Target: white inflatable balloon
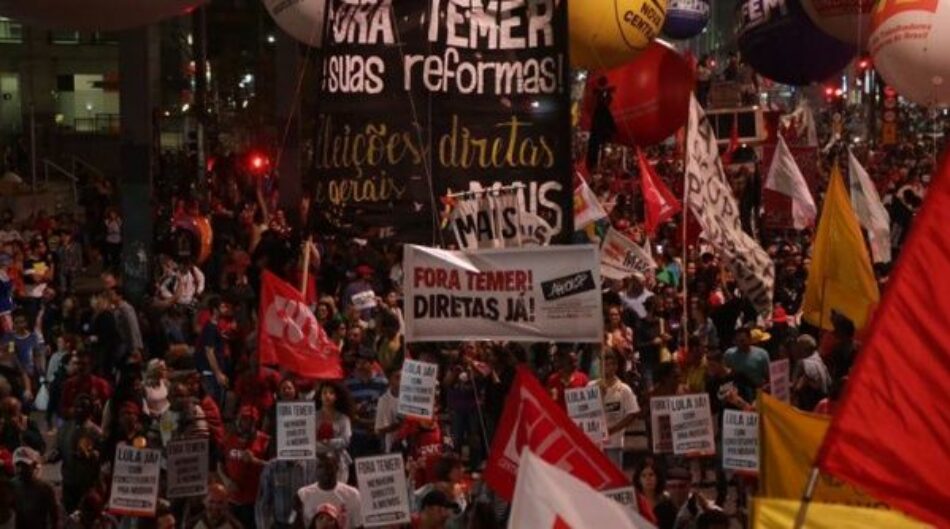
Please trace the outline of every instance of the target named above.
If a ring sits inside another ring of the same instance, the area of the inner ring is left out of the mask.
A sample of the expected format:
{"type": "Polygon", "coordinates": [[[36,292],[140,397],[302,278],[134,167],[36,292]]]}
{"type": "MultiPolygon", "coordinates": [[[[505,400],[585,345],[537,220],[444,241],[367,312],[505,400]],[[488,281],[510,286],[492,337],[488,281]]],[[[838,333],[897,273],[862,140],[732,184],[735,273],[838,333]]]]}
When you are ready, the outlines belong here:
{"type": "Polygon", "coordinates": [[[323,30],[327,0],[301,0],[297,1],[279,0],[263,0],[265,6],[272,17],[280,28],[295,39],[310,46],[320,47],[323,39],[323,30]]]}
{"type": "Polygon", "coordinates": [[[209,0],[0,0],[0,16],[8,17],[32,26],[54,29],[93,30],[110,31],[123,30],[155,23],[167,18],[188,14],[196,7],[209,0]]]}
{"type": "Polygon", "coordinates": [[[810,19],[823,31],[841,41],[858,46],[862,49],[866,48],[870,35],[871,11],[874,5],[875,0],[802,0],[802,5],[810,19]]]}
{"type": "Polygon", "coordinates": [[[869,46],[877,72],[902,96],[918,104],[930,107],[950,107],[950,22],[950,0],[880,0],[873,13],[869,46]]]}

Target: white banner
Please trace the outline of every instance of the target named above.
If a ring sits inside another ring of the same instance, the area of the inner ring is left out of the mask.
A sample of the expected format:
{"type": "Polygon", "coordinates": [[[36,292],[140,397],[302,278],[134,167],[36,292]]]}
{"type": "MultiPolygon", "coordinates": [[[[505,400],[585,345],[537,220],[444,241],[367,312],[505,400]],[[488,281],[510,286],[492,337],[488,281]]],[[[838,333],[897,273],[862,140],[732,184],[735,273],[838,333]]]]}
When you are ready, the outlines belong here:
{"type": "Polygon", "coordinates": [[[706,116],[696,99],[692,97],[688,124],[686,173],[688,204],[703,230],[702,237],[716,248],[736,280],[745,297],[749,299],[761,314],[771,314],[774,282],[774,264],[756,240],[742,230],[739,209],[725,176],[718,150],[717,140],[706,116]]]}
{"type": "Polygon", "coordinates": [[[754,412],[745,412],[733,410],[724,410],[723,415],[722,450],[723,468],[733,470],[757,473],[759,469],[759,439],[758,414],[754,412]]]}
{"type": "Polygon", "coordinates": [[[362,503],[363,527],[379,527],[400,526],[410,523],[410,508],[402,454],[390,454],[356,459],[355,464],[358,486],[362,503]]]}
{"type": "Polygon", "coordinates": [[[609,439],[605,412],[600,387],[595,385],[581,388],[566,389],[564,394],[568,416],[597,444],[602,447],[609,439]]]}
{"type": "Polygon", "coordinates": [[[183,439],[169,442],[166,447],[167,478],[166,489],[166,497],[171,499],[186,497],[203,496],[207,494],[209,471],[209,446],[208,439],[183,439]]]}
{"type": "Polygon", "coordinates": [[[670,415],[671,414],[670,401],[673,397],[653,397],[650,401],[651,433],[651,444],[653,454],[673,453],[673,441],[671,428],[670,415]]]}
{"type": "Polygon", "coordinates": [[[316,407],[314,401],[298,401],[294,402],[278,402],[276,410],[277,436],[277,458],[281,460],[299,460],[316,458],[317,429],[316,424],[316,407]]]}
{"type": "Polygon", "coordinates": [[[153,449],[140,449],[120,443],[116,448],[109,504],[109,511],[122,516],[145,517],[154,516],[156,509],[159,490],[159,480],[161,461],[161,451],[153,449]]]}
{"type": "Polygon", "coordinates": [[[613,228],[609,227],[601,247],[601,273],[603,277],[618,280],[623,280],[638,272],[646,275],[656,269],[656,264],[650,251],[649,244],[641,246],[613,228]]]}
{"type": "Polygon", "coordinates": [[[603,323],[598,249],[589,245],[557,246],[487,250],[474,253],[448,251],[406,244],[404,249],[406,340],[410,342],[439,341],[490,340],[598,342],[602,341],[603,323]]]}
{"type": "Polygon", "coordinates": [[[488,190],[481,194],[459,197],[449,217],[449,226],[454,234],[459,248],[468,251],[483,249],[495,249],[533,245],[547,245],[550,241],[552,230],[546,222],[533,213],[525,211],[524,205],[523,190],[517,189],[504,189],[502,190],[488,190]]]}
{"type": "Polygon", "coordinates": [[[639,514],[639,506],[637,502],[636,489],[632,486],[613,489],[602,491],[602,494],[622,505],[630,510],[634,513],[639,514]]]}
{"type": "Polygon", "coordinates": [[[431,419],[435,416],[435,407],[436,389],[438,382],[438,365],[414,360],[405,360],[402,369],[397,411],[399,415],[431,419]]]}
{"type": "Polygon", "coordinates": [[[769,363],[769,374],[770,394],[774,397],[786,403],[790,402],[790,363],[788,359],[781,359],[769,363]]]}
{"type": "Polygon", "coordinates": [[[672,397],[670,401],[670,421],[673,440],[673,454],[678,455],[704,456],[716,454],[716,448],[714,434],[714,428],[708,394],[702,393],[672,397]]]}

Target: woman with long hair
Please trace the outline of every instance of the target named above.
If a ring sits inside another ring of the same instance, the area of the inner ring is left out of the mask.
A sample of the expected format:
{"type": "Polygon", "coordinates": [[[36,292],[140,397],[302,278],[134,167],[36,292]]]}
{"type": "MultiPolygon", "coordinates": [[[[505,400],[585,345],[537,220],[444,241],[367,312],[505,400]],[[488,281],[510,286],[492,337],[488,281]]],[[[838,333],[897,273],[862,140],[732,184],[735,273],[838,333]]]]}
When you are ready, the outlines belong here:
{"type": "Polygon", "coordinates": [[[641,510],[649,509],[649,514],[657,521],[660,528],[671,527],[677,515],[677,511],[666,491],[665,477],[652,458],[647,458],[637,466],[634,475],[634,486],[638,496],[642,498],[641,510]]]}
{"type": "Polygon", "coordinates": [[[340,462],[338,474],[338,481],[347,483],[349,475],[349,465],[353,462],[348,450],[352,435],[351,419],[354,409],[351,398],[345,387],[334,381],[327,381],[320,387],[317,417],[317,455],[333,452],[340,454],[340,462]]]}

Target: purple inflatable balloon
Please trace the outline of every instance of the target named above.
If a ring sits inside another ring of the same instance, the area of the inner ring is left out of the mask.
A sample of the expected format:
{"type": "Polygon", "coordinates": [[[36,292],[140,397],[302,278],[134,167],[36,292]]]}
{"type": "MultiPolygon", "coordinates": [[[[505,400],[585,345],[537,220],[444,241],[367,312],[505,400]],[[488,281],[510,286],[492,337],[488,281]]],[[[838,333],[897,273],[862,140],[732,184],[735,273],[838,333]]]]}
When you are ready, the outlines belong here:
{"type": "Polygon", "coordinates": [[[837,40],[819,29],[808,17],[798,0],[743,0],[739,6],[738,45],[744,61],[760,74],[777,82],[798,86],[824,81],[847,66],[856,53],[855,47],[837,40]]]}
{"type": "Polygon", "coordinates": [[[708,0],[668,0],[666,16],[662,32],[669,38],[683,40],[691,38],[701,33],[708,23],[710,12],[710,4],[708,0]]]}

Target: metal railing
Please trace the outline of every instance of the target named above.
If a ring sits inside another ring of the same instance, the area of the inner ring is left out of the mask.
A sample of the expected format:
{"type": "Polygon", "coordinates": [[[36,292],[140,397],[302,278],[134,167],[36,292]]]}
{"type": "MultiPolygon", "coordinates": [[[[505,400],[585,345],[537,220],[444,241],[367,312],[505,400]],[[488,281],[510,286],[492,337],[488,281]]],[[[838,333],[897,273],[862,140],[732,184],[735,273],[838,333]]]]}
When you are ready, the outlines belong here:
{"type": "MultiPolygon", "coordinates": [[[[73,173],[51,160],[45,158],[41,160],[43,168],[43,184],[48,187],[50,178],[50,170],[52,169],[54,174],[58,173],[62,175],[66,176],[71,186],[74,202],[78,204],[78,177],[73,173]]],[[[31,185],[32,191],[36,193],[36,182],[34,177],[31,185]]],[[[74,161],[74,171],[76,166],[74,161]]]]}

